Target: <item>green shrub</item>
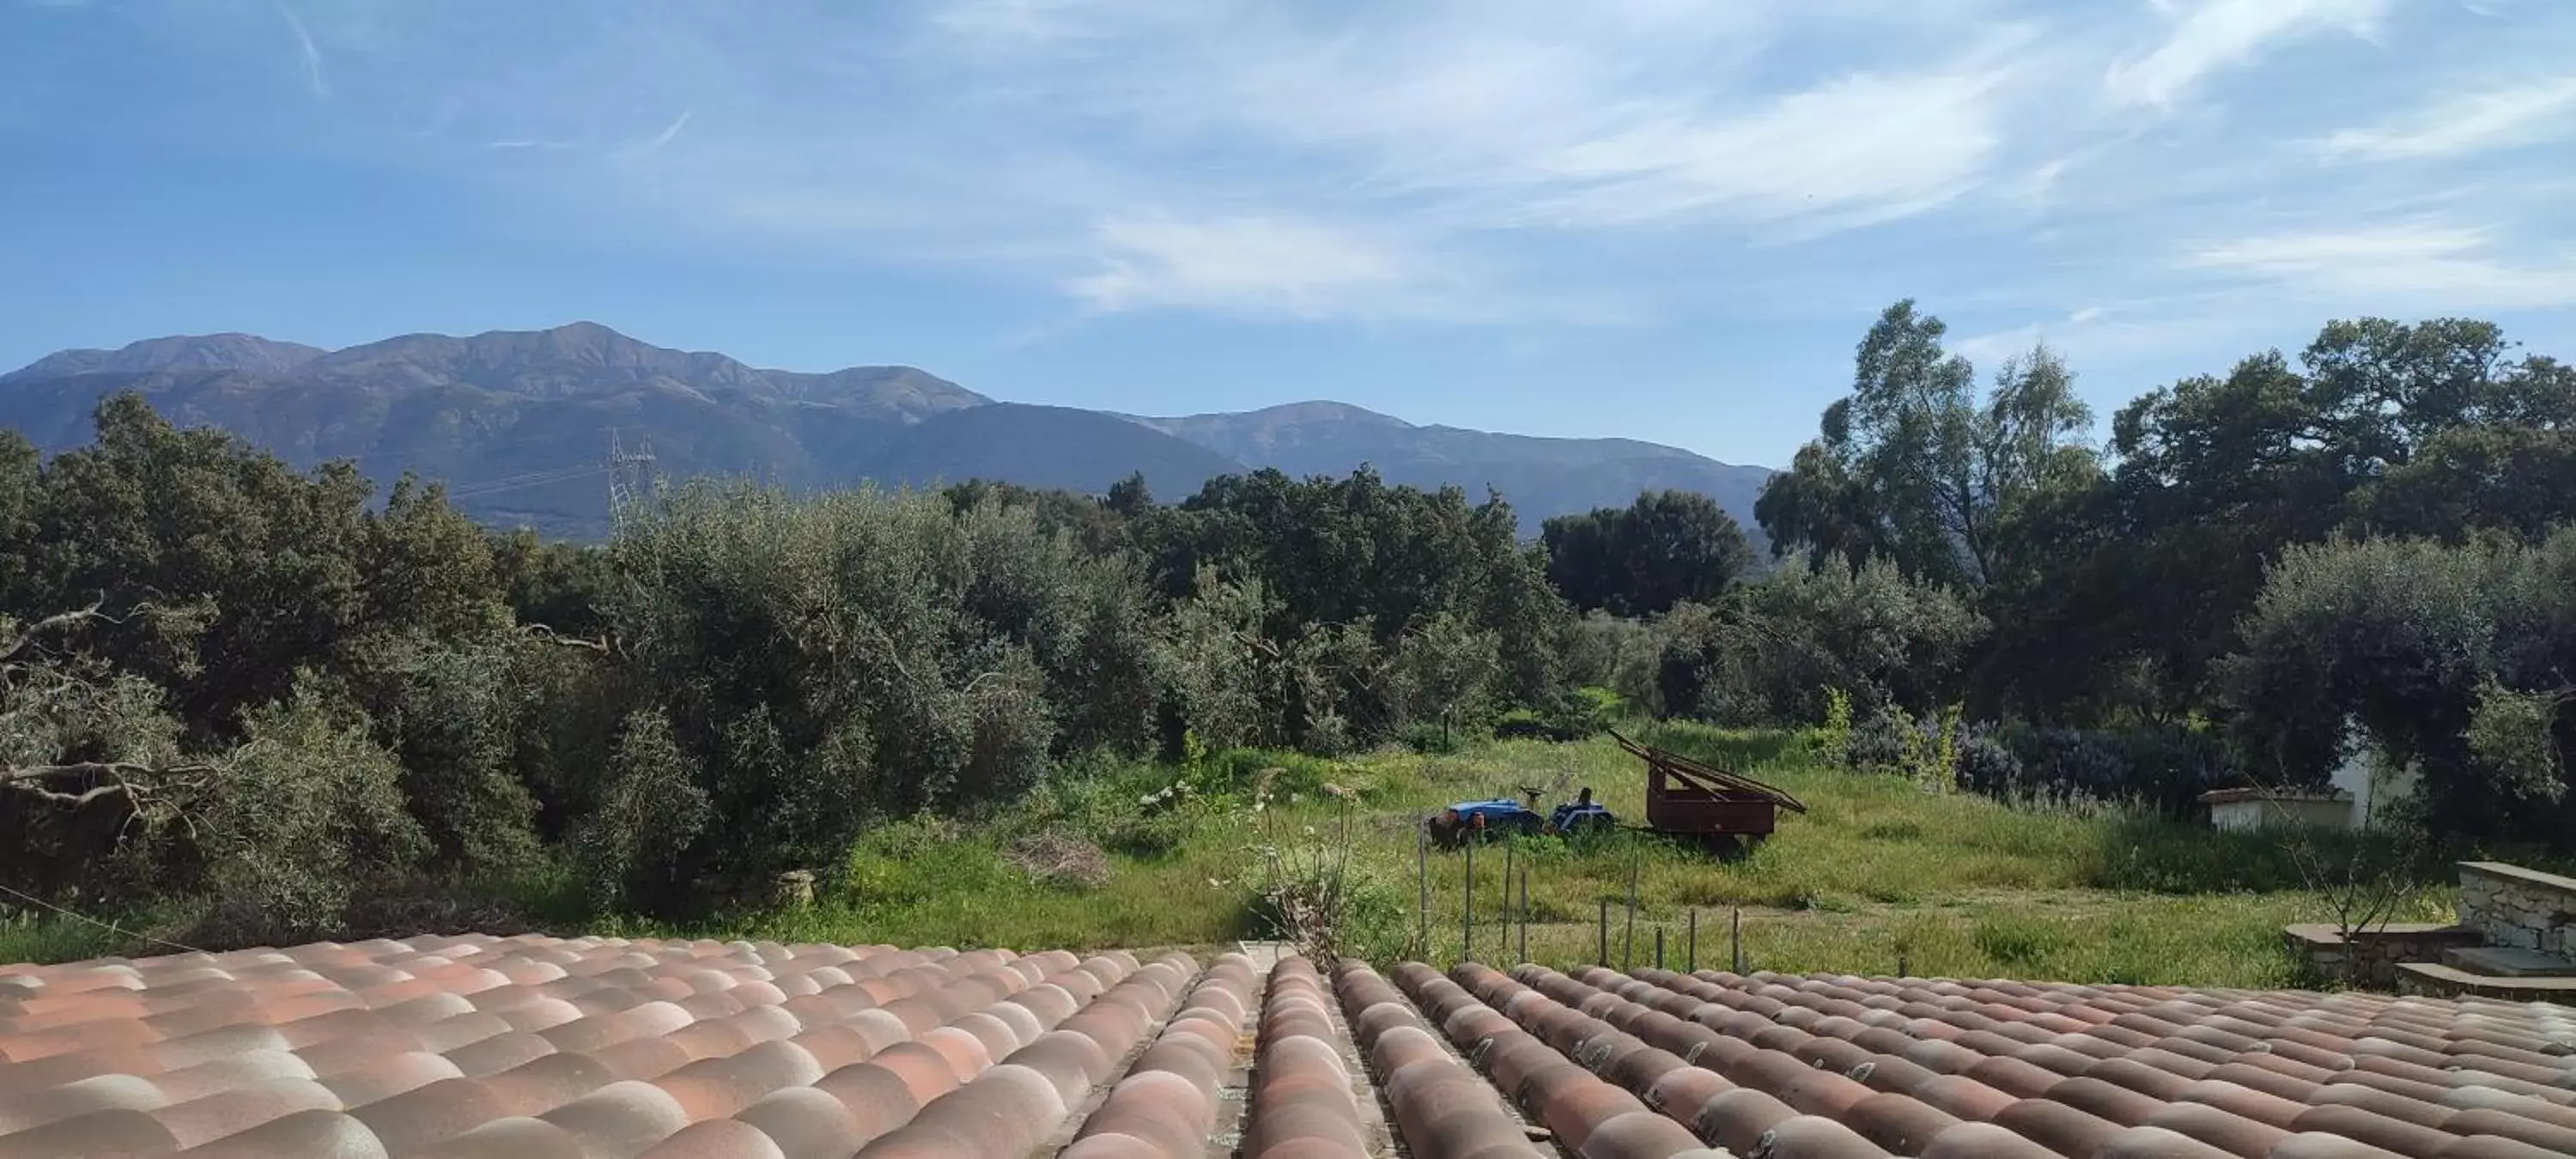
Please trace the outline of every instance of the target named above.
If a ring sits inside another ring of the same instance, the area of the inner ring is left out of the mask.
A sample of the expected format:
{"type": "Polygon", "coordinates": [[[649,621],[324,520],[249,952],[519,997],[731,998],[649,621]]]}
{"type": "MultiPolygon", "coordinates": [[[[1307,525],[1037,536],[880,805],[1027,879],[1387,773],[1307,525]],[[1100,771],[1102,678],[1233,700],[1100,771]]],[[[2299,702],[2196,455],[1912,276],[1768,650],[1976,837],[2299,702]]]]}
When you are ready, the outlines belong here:
{"type": "Polygon", "coordinates": [[[690,757],[679,749],[666,716],[647,710],[630,717],[610,764],[601,799],[573,836],[573,850],[594,903],[605,909],[631,902],[650,904],[668,902],[689,883],[679,873],[679,855],[708,825],[711,809],[690,757]]]}
{"type": "Polygon", "coordinates": [[[1416,753],[1428,755],[1443,755],[1457,753],[1465,747],[1467,738],[1456,731],[1438,724],[1415,723],[1405,730],[1401,739],[1404,746],[1416,753]]]}
{"type": "Polygon", "coordinates": [[[1202,798],[1226,798],[1249,804],[1258,796],[1285,803],[1312,799],[1324,793],[1326,784],[1338,784],[1347,789],[1355,789],[1353,770],[1333,760],[1292,751],[1237,748],[1210,755],[1198,766],[1184,771],[1183,778],[1202,798]]]}
{"type": "Polygon", "coordinates": [[[1607,730],[1626,712],[1626,700],[1619,692],[1604,686],[1586,685],[1571,690],[1547,722],[1568,739],[1580,739],[1598,735],[1607,730]]]}
{"type": "Polygon", "coordinates": [[[1972,941],[1976,948],[1999,965],[2022,971],[2034,968],[2064,940],[2064,931],[2054,923],[2023,915],[1994,915],[1980,920],[1973,930],[1972,941]]]}
{"type": "Polygon", "coordinates": [[[215,907],[198,936],[227,945],[290,945],[336,933],[353,897],[405,878],[431,850],[428,837],[406,809],[399,762],[370,738],[366,718],[308,674],[298,677],[288,700],[250,715],[245,742],[230,754],[203,821],[215,907]]]}
{"type": "Polygon", "coordinates": [[[1025,883],[1025,878],[992,843],[969,835],[955,822],[929,816],[920,816],[878,827],[857,843],[848,858],[838,892],[851,903],[864,907],[905,907],[935,903],[962,894],[1007,890],[1025,883]]]}

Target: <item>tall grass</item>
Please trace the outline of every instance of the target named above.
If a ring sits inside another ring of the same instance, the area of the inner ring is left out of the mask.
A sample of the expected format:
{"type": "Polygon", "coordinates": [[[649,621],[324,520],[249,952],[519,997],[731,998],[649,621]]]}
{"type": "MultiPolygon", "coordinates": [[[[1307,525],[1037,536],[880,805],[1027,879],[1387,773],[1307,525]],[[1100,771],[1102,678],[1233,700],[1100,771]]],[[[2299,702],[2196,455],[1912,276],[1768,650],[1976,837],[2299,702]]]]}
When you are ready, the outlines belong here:
{"type": "MultiPolygon", "coordinates": [[[[1798,734],[1659,725],[1642,739],[1747,772],[1788,790],[1809,806],[1747,854],[1722,859],[1686,843],[1637,832],[1513,841],[1508,861],[1528,882],[1530,957],[1567,966],[1597,958],[1601,904],[1610,903],[1613,962],[1626,957],[1628,889],[1635,880],[1640,958],[1663,928],[1668,963],[1682,962],[1691,912],[1699,914],[1699,964],[1722,964],[1728,915],[1742,908],[1747,964],[1755,968],[2255,986],[2284,985],[2299,978],[2279,929],[2321,911],[2284,850],[2262,835],[2220,834],[2110,806],[2019,807],[1824,765],[1798,734]]],[[[1513,740],[1452,754],[1378,753],[1342,761],[1253,752],[1220,753],[1192,770],[1123,766],[1066,781],[1016,811],[926,837],[925,822],[881,830],[854,852],[845,885],[811,910],[748,916],[678,933],[965,946],[1209,946],[1269,933],[1259,896],[1260,850],[1301,834],[1350,844],[1351,872],[1371,884],[1372,928],[1356,941],[1375,957],[1409,953],[1448,962],[1466,950],[1467,857],[1452,851],[1427,855],[1428,912],[1416,914],[1417,821],[1448,802],[1542,790],[1553,803],[1585,787],[1623,820],[1643,820],[1643,767],[1608,741],[1566,744],[1513,740]],[[1078,890],[1032,881],[1004,856],[1012,836],[1036,828],[1083,835],[1107,849],[1114,869],[1106,885],[1078,890]],[[1257,812],[1251,805],[1256,781],[1274,790],[1257,812]],[[1321,791],[1328,784],[1348,790],[1355,806],[1321,791]]],[[[1503,916],[1520,898],[1504,881],[1505,848],[1495,843],[1475,857],[1476,956],[1511,957],[1520,936],[1503,916]]],[[[2429,878],[2412,915],[2434,917],[2445,895],[2429,878]]]]}
{"type": "MultiPolygon", "coordinates": [[[[1508,860],[1528,880],[1530,957],[1565,966],[1597,958],[1601,904],[1611,903],[1613,964],[1624,958],[1630,880],[1635,881],[1640,957],[1662,927],[1669,964],[1682,962],[1690,913],[1699,913],[1699,965],[1725,965],[1727,915],[1744,910],[1743,946],[1750,968],[2250,986],[2281,985],[2296,979],[2279,927],[2321,913],[2285,850],[2264,835],[2216,833],[2112,807],[2020,807],[1827,765],[1798,734],[1657,725],[1642,739],[1743,771],[1789,790],[1809,807],[1748,853],[1723,859],[1681,842],[1638,832],[1516,839],[1508,860]]],[[[1262,893],[1267,851],[1318,841],[1343,847],[1367,927],[1345,940],[1369,957],[1411,954],[1447,962],[1463,952],[1468,858],[1452,851],[1427,854],[1428,913],[1415,913],[1418,820],[1447,802],[1541,790],[1552,804],[1585,787],[1624,821],[1643,821],[1643,766],[1607,740],[1580,743],[1496,742],[1445,755],[1387,751],[1341,761],[1259,752],[1216,753],[1193,767],[1113,766],[1070,774],[1017,805],[961,823],[917,820],[882,827],[857,844],[814,905],[677,925],[566,916],[566,932],[1013,948],[1210,947],[1276,932],[1262,893]],[[1092,842],[1105,851],[1111,872],[1097,885],[1041,880],[1009,856],[1014,840],[1036,831],[1092,842]]],[[[1476,956],[1492,959],[1518,947],[1505,925],[1504,847],[1491,844],[1475,856],[1476,956]]],[[[0,958],[44,960],[86,955],[77,934],[39,924],[0,932],[0,958]]],[[[2429,874],[2406,916],[2437,917],[2447,893],[2429,874]]]]}

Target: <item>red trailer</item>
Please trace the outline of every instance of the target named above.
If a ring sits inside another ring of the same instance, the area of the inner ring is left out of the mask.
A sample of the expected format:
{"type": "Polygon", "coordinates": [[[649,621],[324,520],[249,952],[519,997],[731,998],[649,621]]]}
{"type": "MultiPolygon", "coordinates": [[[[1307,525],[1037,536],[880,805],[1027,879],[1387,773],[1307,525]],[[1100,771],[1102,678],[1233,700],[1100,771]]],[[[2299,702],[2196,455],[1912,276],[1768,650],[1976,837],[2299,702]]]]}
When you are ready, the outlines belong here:
{"type": "Polygon", "coordinates": [[[1788,792],[1743,775],[1723,770],[1665,750],[1640,744],[1614,731],[1610,734],[1627,751],[1647,764],[1646,828],[1656,832],[1707,840],[1738,839],[1749,844],[1773,833],[1780,809],[1804,814],[1806,807],[1788,792]]]}

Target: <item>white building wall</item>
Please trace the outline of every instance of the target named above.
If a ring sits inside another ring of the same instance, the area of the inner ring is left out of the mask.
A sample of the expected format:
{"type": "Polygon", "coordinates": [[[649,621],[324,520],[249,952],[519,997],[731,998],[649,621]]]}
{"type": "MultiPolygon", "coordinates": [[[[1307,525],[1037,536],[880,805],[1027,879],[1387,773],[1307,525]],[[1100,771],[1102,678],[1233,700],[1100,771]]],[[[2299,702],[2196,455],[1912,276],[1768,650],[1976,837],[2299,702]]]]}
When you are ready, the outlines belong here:
{"type": "Polygon", "coordinates": [[[2231,801],[2211,805],[2211,822],[2216,830],[2229,832],[2247,832],[2263,828],[2268,804],[2261,801],[2231,801]]]}
{"type": "Polygon", "coordinates": [[[2420,775],[2413,770],[2394,766],[2355,729],[2347,748],[2348,755],[2330,778],[2332,786],[2351,799],[2350,815],[2342,824],[2364,829],[2385,815],[2390,808],[2412,797],[2420,786],[2420,775]]]}
{"type": "Polygon", "coordinates": [[[2294,825],[2328,828],[2344,828],[2353,823],[2354,807],[2352,802],[2340,800],[2299,799],[2277,800],[2254,799],[2211,803],[2211,825],[2218,831],[2244,832],[2294,825]]]}

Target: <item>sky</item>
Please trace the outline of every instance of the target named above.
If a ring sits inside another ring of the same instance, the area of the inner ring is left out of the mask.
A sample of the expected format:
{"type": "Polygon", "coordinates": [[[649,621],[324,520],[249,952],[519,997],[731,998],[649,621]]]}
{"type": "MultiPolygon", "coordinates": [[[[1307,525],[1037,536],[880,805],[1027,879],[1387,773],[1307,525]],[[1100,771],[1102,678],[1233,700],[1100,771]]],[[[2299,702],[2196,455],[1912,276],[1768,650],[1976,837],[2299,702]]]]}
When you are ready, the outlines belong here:
{"type": "Polygon", "coordinates": [[[1007,400],[1181,415],[1331,397],[1417,421],[1532,434],[1648,438],[1735,462],[1783,466],[1850,380],[1853,346],[1884,306],[1914,297],[1983,370],[2041,340],[2065,353],[2096,411],[2273,346],[2294,352],[2333,317],[2488,317],[2537,352],[2576,355],[2576,0],[634,0],[0,0],[0,366],[163,334],[241,331],[332,348],[412,332],[468,333],[596,320],[647,341],[796,370],[907,363],[1007,400]]]}

